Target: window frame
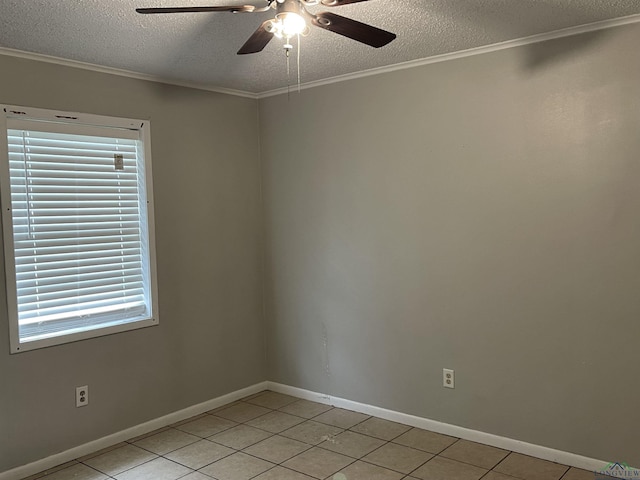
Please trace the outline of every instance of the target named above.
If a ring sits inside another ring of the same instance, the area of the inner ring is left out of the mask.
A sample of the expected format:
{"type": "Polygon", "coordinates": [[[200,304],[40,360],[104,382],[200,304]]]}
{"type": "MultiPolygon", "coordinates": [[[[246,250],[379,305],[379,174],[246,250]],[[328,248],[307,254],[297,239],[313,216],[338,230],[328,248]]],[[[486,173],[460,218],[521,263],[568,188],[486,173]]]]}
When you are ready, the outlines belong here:
{"type": "Polygon", "coordinates": [[[10,353],[14,354],[127,331],[154,326],[159,324],[154,205],[153,196],[150,125],[150,121],[106,116],[9,105],[2,105],[3,110],[0,114],[0,187],[0,205],[2,209],[2,234],[4,250],[4,271],[6,287],[10,345],[10,353]],[[138,320],[118,325],[94,328],[79,332],[59,335],[48,338],[20,343],[16,275],[16,262],[14,248],[13,220],[11,198],[11,184],[7,136],[9,117],[12,121],[23,119],[30,121],[44,121],[61,123],[67,126],[77,126],[79,135],[85,130],[111,128],[134,130],[138,132],[144,166],[144,186],[146,197],[146,209],[149,275],[150,315],[138,320]]]}

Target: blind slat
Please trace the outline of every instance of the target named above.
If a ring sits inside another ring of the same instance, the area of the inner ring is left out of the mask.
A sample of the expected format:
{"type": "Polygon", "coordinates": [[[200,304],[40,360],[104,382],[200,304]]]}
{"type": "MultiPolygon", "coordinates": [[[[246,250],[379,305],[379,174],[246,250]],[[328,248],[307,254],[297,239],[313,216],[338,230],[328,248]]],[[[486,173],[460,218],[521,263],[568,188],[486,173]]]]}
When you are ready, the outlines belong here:
{"type": "MultiPolygon", "coordinates": [[[[79,236],[81,237],[69,235],[62,237],[55,237],[39,240],[38,246],[42,247],[53,246],[67,246],[71,244],[79,244],[89,248],[93,245],[108,244],[118,244],[122,242],[139,241],[139,231],[136,229],[130,229],[129,231],[120,233],[115,235],[93,236],[94,235],[79,236]]],[[[33,245],[26,241],[25,240],[23,248],[31,248],[33,245]]],[[[16,247],[16,251],[20,250],[16,247]]]]}

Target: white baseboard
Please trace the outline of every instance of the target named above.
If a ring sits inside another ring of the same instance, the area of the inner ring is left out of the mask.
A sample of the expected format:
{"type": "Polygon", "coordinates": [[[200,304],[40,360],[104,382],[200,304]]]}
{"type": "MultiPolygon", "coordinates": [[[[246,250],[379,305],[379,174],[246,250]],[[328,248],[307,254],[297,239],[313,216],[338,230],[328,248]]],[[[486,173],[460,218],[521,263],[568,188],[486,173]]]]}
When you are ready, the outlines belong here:
{"type": "Polygon", "coordinates": [[[173,424],[267,389],[299,398],[347,409],[415,427],[500,448],[570,466],[596,472],[604,470],[608,462],[496,435],[436,421],[320,393],[272,382],[265,381],[144,423],[68,450],[20,467],[0,473],[0,480],[18,480],[57,466],[154,430],[173,424]]]}
{"type": "Polygon", "coordinates": [[[526,455],[582,469],[594,472],[602,471],[607,467],[608,462],[521,441],[513,439],[419,417],[349,400],[310,391],[273,382],[267,382],[269,390],[305,399],[374,416],[391,421],[423,429],[516,452],[526,455]]]}
{"type": "Polygon", "coordinates": [[[262,382],[216,398],[155,419],[65,451],[11,470],[0,473],[0,480],[19,480],[84,456],[127,440],[150,432],[157,429],[173,424],[259,392],[268,389],[268,382],[262,382]]]}

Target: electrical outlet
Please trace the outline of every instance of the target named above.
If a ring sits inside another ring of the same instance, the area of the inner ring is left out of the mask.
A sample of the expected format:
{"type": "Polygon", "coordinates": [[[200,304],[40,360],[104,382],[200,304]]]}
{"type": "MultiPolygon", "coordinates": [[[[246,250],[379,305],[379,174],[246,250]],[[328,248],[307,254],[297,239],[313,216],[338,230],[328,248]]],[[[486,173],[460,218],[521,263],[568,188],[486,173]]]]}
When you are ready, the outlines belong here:
{"type": "Polygon", "coordinates": [[[84,385],[86,386],[77,387],[76,390],[76,407],[83,407],[88,405],[89,401],[89,395],[88,386],[84,385]]]}
{"type": "Polygon", "coordinates": [[[454,389],[455,387],[455,376],[454,378],[455,373],[454,370],[450,369],[443,369],[443,385],[445,388],[449,388],[454,389]]]}

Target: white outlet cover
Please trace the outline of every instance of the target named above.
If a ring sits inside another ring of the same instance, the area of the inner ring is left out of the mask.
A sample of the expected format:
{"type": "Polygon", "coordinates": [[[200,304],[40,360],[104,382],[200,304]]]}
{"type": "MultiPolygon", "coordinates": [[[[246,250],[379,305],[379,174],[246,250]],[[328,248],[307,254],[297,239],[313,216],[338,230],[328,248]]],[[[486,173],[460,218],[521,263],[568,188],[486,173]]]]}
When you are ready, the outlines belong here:
{"type": "Polygon", "coordinates": [[[455,374],[454,370],[450,369],[443,369],[443,385],[445,388],[449,388],[454,389],[455,387],[455,374]]]}
{"type": "Polygon", "coordinates": [[[88,405],[89,403],[89,395],[88,386],[83,386],[79,387],[76,387],[76,407],[83,407],[88,405]]]}

